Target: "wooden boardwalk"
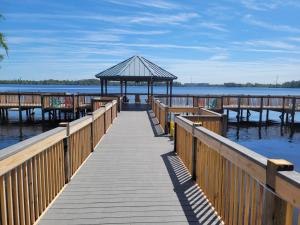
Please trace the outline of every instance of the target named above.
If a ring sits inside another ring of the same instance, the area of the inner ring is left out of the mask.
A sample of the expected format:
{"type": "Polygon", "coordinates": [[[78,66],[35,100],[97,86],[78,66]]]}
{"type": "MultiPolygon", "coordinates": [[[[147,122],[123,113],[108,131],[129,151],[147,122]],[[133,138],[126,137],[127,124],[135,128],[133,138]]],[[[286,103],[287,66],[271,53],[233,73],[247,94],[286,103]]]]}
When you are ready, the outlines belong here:
{"type": "Polygon", "coordinates": [[[141,110],[139,111],[122,111],[96,149],[86,162],[42,217],[38,224],[44,225],[89,224],[178,224],[220,224],[217,217],[204,197],[202,192],[197,187],[181,161],[173,152],[173,144],[168,137],[162,136],[157,124],[151,112],[141,110]]]}

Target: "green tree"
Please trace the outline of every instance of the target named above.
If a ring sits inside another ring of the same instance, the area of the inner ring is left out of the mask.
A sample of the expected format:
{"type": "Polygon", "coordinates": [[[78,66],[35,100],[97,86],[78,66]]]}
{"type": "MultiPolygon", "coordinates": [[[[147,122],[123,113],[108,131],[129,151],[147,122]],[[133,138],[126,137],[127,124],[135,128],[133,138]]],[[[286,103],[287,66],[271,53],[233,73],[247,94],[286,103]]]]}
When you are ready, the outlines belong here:
{"type": "MultiPolygon", "coordinates": [[[[1,32],[0,33],[0,48],[3,48],[5,51],[7,56],[8,52],[8,47],[5,40],[4,34],[1,32]]],[[[0,62],[4,57],[4,55],[0,53],[0,62]]],[[[0,13],[0,20],[4,18],[3,17],[0,13]]]]}

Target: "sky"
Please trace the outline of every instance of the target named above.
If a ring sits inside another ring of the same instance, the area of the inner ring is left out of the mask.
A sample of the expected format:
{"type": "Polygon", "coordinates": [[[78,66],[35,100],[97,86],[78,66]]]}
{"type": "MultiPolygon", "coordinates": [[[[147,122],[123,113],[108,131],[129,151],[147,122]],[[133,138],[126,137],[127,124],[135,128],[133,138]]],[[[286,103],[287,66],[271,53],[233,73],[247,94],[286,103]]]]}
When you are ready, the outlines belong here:
{"type": "Polygon", "coordinates": [[[30,79],[34,80],[51,79],[79,79],[94,78],[94,75],[109,67],[134,55],[141,55],[164,68],[178,77],[178,81],[220,84],[226,82],[239,82],[280,83],[292,80],[300,80],[300,0],[214,0],[210,1],[200,0],[83,0],[0,0],[0,13],[6,18],[0,21],[0,31],[4,33],[9,47],[9,55],[0,64],[0,79],[30,79]]]}

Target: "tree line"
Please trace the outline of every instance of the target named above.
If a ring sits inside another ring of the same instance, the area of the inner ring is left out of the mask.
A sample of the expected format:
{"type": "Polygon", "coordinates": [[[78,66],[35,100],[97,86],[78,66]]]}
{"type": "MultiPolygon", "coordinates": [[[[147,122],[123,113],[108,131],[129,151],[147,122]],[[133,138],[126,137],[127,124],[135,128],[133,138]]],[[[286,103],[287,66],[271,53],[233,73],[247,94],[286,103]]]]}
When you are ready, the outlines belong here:
{"type": "MultiPolygon", "coordinates": [[[[276,88],[300,88],[300,80],[296,81],[290,81],[279,84],[271,84],[249,83],[238,83],[230,82],[222,84],[197,83],[189,83],[173,82],[173,86],[194,87],[253,87],[276,88]]],[[[54,79],[40,80],[20,80],[14,79],[16,80],[0,80],[0,84],[20,84],[43,85],[100,85],[99,79],[92,79],[70,80],[58,80],[54,79]]],[[[148,82],[128,82],[127,84],[130,86],[146,86],[148,82]]],[[[112,85],[119,85],[119,81],[111,81],[107,84],[112,85]]],[[[153,84],[156,86],[163,86],[166,84],[163,82],[153,84]]]]}

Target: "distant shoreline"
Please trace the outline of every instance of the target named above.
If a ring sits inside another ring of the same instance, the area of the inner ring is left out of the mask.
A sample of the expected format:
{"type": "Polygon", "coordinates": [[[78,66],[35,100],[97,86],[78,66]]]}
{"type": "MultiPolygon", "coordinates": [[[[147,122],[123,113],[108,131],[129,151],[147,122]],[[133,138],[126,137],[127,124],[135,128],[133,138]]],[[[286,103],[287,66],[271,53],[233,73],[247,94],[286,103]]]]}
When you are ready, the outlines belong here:
{"type": "MultiPolygon", "coordinates": [[[[273,88],[300,88],[300,80],[298,81],[292,81],[286,82],[279,84],[271,84],[249,83],[243,83],[245,84],[231,82],[222,84],[197,83],[188,83],[174,82],[174,86],[179,87],[235,87],[250,87],[273,88]]],[[[33,80],[0,80],[0,84],[7,84],[30,85],[100,85],[98,79],[93,79],[71,80],[58,80],[50,79],[48,80],[41,80],[37,81],[33,80]]],[[[137,83],[132,82],[128,82],[128,86],[145,86],[148,84],[144,82],[137,83]]],[[[118,86],[120,82],[110,82],[109,85],[114,86],[118,86]]],[[[155,83],[154,86],[164,86],[164,83],[155,83]]]]}

